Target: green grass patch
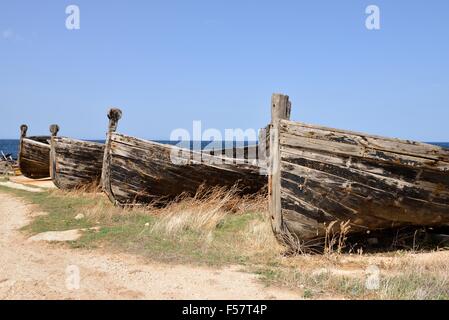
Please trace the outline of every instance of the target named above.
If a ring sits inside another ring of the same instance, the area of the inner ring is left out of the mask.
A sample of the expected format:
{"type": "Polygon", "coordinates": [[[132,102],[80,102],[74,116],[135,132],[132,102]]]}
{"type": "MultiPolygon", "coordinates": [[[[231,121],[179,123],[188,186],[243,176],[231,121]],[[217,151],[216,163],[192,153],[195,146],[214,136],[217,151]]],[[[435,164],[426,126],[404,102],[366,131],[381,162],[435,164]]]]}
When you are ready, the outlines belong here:
{"type": "MultiPolygon", "coordinates": [[[[361,256],[360,261],[367,260],[366,266],[361,266],[358,274],[349,275],[334,273],[326,270],[339,267],[338,258],[322,256],[313,257],[309,256],[289,258],[282,256],[281,251],[275,249],[270,228],[262,212],[251,210],[223,215],[215,225],[204,230],[188,223],[183,224],[176,232],[169,232],[157,227],[163,221],[163,217],[151,211],[141,209],[125,210],[113,206],[106,197],[101,195],[69,194],[51,191],[36,193],[0,187],[0,192],[7,193],[23,198],[28,202],[37,206],[37,210],[49,213],[38,217],[22,230],[30,235],[48,231],[61,231],[73,229],[100,227],[100,230],[87,230],[80,239],[66,244],[72,248],[81,249],[103,248],[109,251],[132,253],[145,257],[150,260],[171,263],[205,264],[215,266],[234,264],[244,265],[246,270],[258,274],[265,284],[285,287],[302,293],[303,297],[309,299],[332,297],[354,299],[449,299],[449,283],[447,262],[443,261],[424,267],[418,267],[406,260],[408,255],[400,252],[396,254],[397,259],[403,259],[408,262],[399,266],[394,273],[381,273],[380,286],[377,290],[367,290],[365,283],[366,279],[363,275],[363,270],[369,263],[369,257],[361,256]],[[76,221],[75,216],[81,213],[86,217],[76,221]],[[325,271],[316,272],[317,268],[325,271]]],[[[181,205],[173,209],[181,212],[197,207],[190,203],[185,208],[181,205]]],[[[176,226],[176,213],[169,222],[176,226]]]]}
{"type": "Polygon", "coordinates": [[[152,229],[158,218],[141,209],[121,214],[108,215],[108,210],[117,210],[106,198],[78,195],[65,196],[51,191],[36,193],[0,187],[0,191],[9,193],[23,198],[30,203],[37,205],[39,210],[49,214],[37,217],[28,225],[22,229],[29,234],[35,234],[48,231],[62,231],[74,229],[100,227],[99,231],[92,230],[86,231],[80,239],[69,243],[72,248],[92,248],[108,246],[112,250],[117,250],[141,255],[157,261],[215,265],[248,263],[249,257],[240,250],[239,245],[244,241],[244,230],[250,222],[256,219],[262,219],[256,214],[250,213],[228,216],[213,230],[206,234],[188,228],[172,235],[152,229]],[[102,212],[94,217],[89,217],[89,210],[101,203],[102,212]],[[76,221],[75,216],[80,213],[84,214],[86,218],[76,221]]]}
{"type": "Polygon", "coordinates": [[[37,205],[40,210],[49,214],[34,218],[33,222],[23,228],[23,230],[31,234],[35,234],[48,231],[60,231],[83,228],[88,228],[94,226],[91,222],[85,219],[79,220],[75,220],[74,217],[79,213],[83,213],[88,206],[95,204],[95,200],[78,197],[64,197],[56,195],[49,191],[41,192],[30,192],[3,187],[0,186],[0,191],[9,193],[23,198],[30,203],[37,205]]]}

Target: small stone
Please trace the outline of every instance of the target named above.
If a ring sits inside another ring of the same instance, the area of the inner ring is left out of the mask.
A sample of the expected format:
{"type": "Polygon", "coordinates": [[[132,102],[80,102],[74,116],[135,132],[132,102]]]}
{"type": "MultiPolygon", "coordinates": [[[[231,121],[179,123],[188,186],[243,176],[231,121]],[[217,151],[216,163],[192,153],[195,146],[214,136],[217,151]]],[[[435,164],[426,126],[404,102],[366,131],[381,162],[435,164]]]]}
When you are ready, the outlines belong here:
{"type": "Polygon", "coordinates": [[[147,222],[146,224],[145,222],[145,227],[149,227],[150,224],[147,222]]]}
{"type": "Polygon", "coordinates": [[[79,220],[84,219],[85,215],[84,217],[84,214],[81,213],[75,216],[75,220],[79,220]]]}

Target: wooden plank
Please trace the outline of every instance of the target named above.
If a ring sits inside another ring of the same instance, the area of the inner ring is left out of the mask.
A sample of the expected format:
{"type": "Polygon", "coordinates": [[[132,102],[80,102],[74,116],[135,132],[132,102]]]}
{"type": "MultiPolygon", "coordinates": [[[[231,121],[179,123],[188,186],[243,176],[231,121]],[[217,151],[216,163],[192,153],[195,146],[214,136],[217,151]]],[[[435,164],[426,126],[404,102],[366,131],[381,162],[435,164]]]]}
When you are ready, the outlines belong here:
{"type": "Polygon", "coordinates": [[[110,178],[111,170],[111,153],[112,135],[117,129],[118,123],[122,116],[122,111],[119,109],[111,108],[108,113],[109,122],[108,127],[108,131],[105,146],[102,168],[101,180],[102,186],[103,191],[107,194],[110,200],[115,203],[113,192],[111,188],[111,176],[110,178]]]}
{"type": "Polygon", "coordinates": [[[440,203],[414,198],[404,193],[390,192],[381,188],[374,188],[347,178],[288,162],[283,164],[283,178],[291,183],[283,185],[296,197],[323,209],[328,199],[333,199],[334,203],[327,207],[326,211],[332,214],[336,220],[345,221],[345,217],[338,217],[344,211],[338,206],[343,205],[353,209],[356,214],[354,219],[350,217],[353,223],[369,228],[390,227],[394,224],[401,225],[413,224],[418,225],[434,225],[442,223],[449,223],[449,203],[440,203]],[[303,191],[306,187],[314,190],[319,194],[310,197],[303,191]]]}
{"type": "Polygon", "coordinates": [[[28,137],[26,136],[28,128],[25,124],[20,127],[21,133],[20,138],[18,160],[20,169],[23,175],[29,178],[36,179],[49,177],[50,173],[50,147],[48,143],[46,143],[49,137],[39,136],[41,137],[28,137]]]}
{"type": "Polygon", "coordinates": [[[254,193],[266,186],[266,177],[260,175],[259,167],[252,164],[252,159],[231,158],[224,155],[211,155],[209,151],[199,152],[136,138],[117,133],[109,129],[103,165],[103,188],[113,202],[117,204],[125,205],[137,203],[146,203],[156,200],[170,200],[182,194],[194,194],[202,184],[207,188],[218,186],[232,187],[236,184],[241,194],[254,193]]]}
{"type": "Polygon", "coordinates": [[[55,141],[55,136],[56,138],[58,131],[59,133],[59,126],[55,124],[50,126],[51,139],[50,142],[50,176],[53,182],[57,181],[56,180],[56,160],[55,141]]]}
{"type": "Polygon", "coordinates": [[[282,151],[282,160],[288,163],[299,165],[345,178],[348,180],[391,192],[399,192],[403,195],[418,199],[440,203],[449,203],[449,177],[444,177],[434,183],[425,183],[419,179],[423,172],[418,170],[412,171],[400,170],[399,172],[379,171],[370,163],[363,162],[359,162],[355,159],[351,158],[344,164],[340,164],[336,163],[335,159],[328,157],[328,161],[323,161],[322,157],[318,159],[310,155],[307,157],[299,157],[295,154],[282,151]],[[409,175],[409,178],[404,178],[405,174],[409,175]],[[329,163],[329,158],[335,161],[329,163]]]}
{"type": "Polygon", "coordinates": [[[104,154],[104,145],[100,143],[79,140],[62,137],[52,137],[52,150],[54,150],[54,160],[55,172],[52,178],[56,186],[61,189],[67,190],[79,188],[87,186],[92,186],[100,182],[102,173],[102,169],[104,154]]]}
{"type": "Polygon", "coordinates": [[[284,120],[280,124],[281,130],[293,136],[307,138],[314,140],[326,142],[332,145],[341,144],[344,151],[345,146],[357,146],[360,148],[349,150],[360,150],[369,149],[419,158],[437,161],[442,161],[449,164],[449,150],[441,147],[420,142],[383,137],[361,133],[318,126],[284,120]]]}
{"type": "Polygon", "coordinates": [[[290,117],[291,109],[291,104],[288,96],[280,94],[273,94],[271,101],[271,115],[270,138],[270,143],[269,147],[270,151],[269,164],[269,203],[272,226],[274,233],[278,239],[282,239],[284,235],[282,216],[281,187],[281,169],[280,164],[281,160],[280,156],[279,135],[279,127],[281,119],[287,119],[290,117]]]}
{"type": "MultiPolygon", "coordinates": [[[[270,177],[270,208],[274,233],[281,239],[292,234],[302,241],[307,241],[324,237],[325,228],[331,221],[350,222],[351,232],[361,232],[369,230],[380,230],[405,226],[434,226],[449,225],[449,149],[439,147],[424,143],[390,138],[308,124],[293,122],[288,119],[277,119],[270,124],[270,165],[272,170],[270,177]]],[[[289,114],[289,112],[272,112],[273,117],[279,114],[289,114]]]]}
{"type": "Polygon", "coordinates": [[[199,164],[212,166],[223,170],[243,172],[241,171],[255,172],[259,172],[259,166],[252,164],[251,159],[229,158],[225,155],[211,155],[207,152],[200,152],[179,148],[179,147],[136,138],[116,133],[111,134],[112,145],[111,152],[114,154],[136,159],[142,159],[148,161],[155,161],[172,162],[177,164],[190,165],[199,164]],[[126,154],[119,154],[124,152],[126,154]]]}
{"type": "Polygon", "coordinates": [[[116,200],[120,203],[125,204],[133,202],[146,202],[162,198],[171,199],[183,193],[194,194],[202,184],[206,187],[221,186],[231,186],[236,185],[240,188],[242,193],[255,193],[266,185],[266,178],[260,175],[258,167],[245,164],[240,165],[225,163],[218,163],[209,160],[212,156],[208,154],[196,154],[203,159],[195,159],[190,150],[183,150],[174,146],[161,144],[115,133],[111,137],[111,185],[116,200]],[[185,151],[181,155],[173,151],[185,151]]]}
{"type": "Polygon", "coordinates": [[[323,140],[292,135],[288,133],[281,132],[280,142],[283,147],[287,147],[299,149],[299,148],[318,151],[319,152],[326,152],[341,155],[367,158],[372,159],[378,162],[387,162],[399,165],[420,168],[426,168],[441,171],[445,171],[449,172],[449,163],[437,160],[426,158],[399,154],[395,152],[381,151],[357,145],[340,143],[341,142],[325,141],[323,140]]]}

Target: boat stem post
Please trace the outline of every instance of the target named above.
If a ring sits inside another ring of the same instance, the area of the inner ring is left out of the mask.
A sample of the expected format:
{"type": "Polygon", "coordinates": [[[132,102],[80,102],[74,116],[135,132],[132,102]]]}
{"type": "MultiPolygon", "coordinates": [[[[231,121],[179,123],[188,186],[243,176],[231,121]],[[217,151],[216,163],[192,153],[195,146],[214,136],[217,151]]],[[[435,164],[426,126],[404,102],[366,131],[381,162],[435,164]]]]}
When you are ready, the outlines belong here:
{"type": "Polygon", "coordinates": [[[269,203],[272,226],[273,231],[278,238],[278,239],[282,239],[283,229],[281,206],[281,166],[280,143],[280,137],[279,132],[280,124],[280,120],[289,120],[291,112],[291,103],[289,100],[289,96],[281,94],[273,94],[271,101],[271,115],[270,134],[269,157],[269,203]]]}
{"type": "Polygon", "coordinates": [[[51,133],[51,137],[56,137],[60,129],[58,125],[54,124],[52,125],[51,125],[49,129],[51,133]]]}
{"type": "Polygon", "coordinates": [[[56,156],[55,143],[55,139],[60,129],[58,125],[56,124],[52,124],[54,125],[50,125],[49,129],[51,134],[50,145],[50,176],[53,181],[55,181],[56,163],[56,156]]]}
{"type": "Polygon", "coordinates": [[[20,127],[21,134],[20,135],[20,139],[18,151],[17,158],[19,165],[20,165],[22,151],[23,139],[26,138],[28,127],[27,125],[23,124],[20,127]]]}
{"type": "Polygon", "coordinates": [[[122,116],[122,110],[115,108],[111,108],[108,113],[108,117],[109,121],[107,136],[105,146],[103,162],[101,179],[101,183],[103,191],[108,195],[112,202],[115,202],[114,197],[113,199],[110,181],[110,166],[111,154],[110,156],[112,141],[112,135],[117,129],[118,123],[122,116]]]}
{"type": "Polygon", "coordinates": [[[21,136],[21,138],[25,138],[27,134],[28,126],[24,124],[20,126],[21,136]]]}

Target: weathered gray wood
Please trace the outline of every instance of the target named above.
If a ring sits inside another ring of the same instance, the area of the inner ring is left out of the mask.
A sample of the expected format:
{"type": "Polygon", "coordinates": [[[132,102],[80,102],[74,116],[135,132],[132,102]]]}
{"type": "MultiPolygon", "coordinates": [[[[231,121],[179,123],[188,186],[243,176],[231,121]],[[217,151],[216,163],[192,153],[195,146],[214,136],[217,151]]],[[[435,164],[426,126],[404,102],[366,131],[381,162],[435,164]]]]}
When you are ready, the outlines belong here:
{"type": "MultiPolygon", "coordinates": [[[[292,234],[304,243],[325,237],[326,226],[335,221],[350,223],[350,233],[382,230],[405,226],[436,226],[449,225],[449,149],[418,142],[383,137],[295,122],[285,119],[277,121],[278,127],[272,124],[270,131],[277,131],[278,135],[270,147],[272,166],[279,169],[279,189],[280,211],[275,202],[271,210],[276,213],[274,232],[278,226],[281,235],[292,234]],[[280,222],[276,220],[280,216],[280,222]]],[[[271,195],[272,201],[277,200],[275,189],[271,195]]],[[[272,180],[272,188],[276,188],[277,183],[272,180]]]]}
{"type": "Polygon", "coordinates": [[[51,134],[50,145],[50,178],[51,176],[53,182],[55,182],[56,178],[56,161],[55,144],[54,140],[57,135],[59,131],[59,126],[55,124],[52,124],[49,129],[51,134]]]}
{"type": "Polygon", "coordinates": [[[115,204],[117,202],[113,196],[111,185],[111,153],[112,135],[117,129],[118,123],[122,116],[122,110],[115,108],[111,108],[108,113],[109,124],[108,125],[108,129],[105,146],[104,153],[102,168],[101,181],[103,191],[107,194],[110,200],[115,204]]]}
{"type": "Polygon", "coordinates": [[[449,191],[441,187],[441,185],[449,185],[449,177],[441,177],[437,172],[427,169],[419,169],[407,167],[399,167],[395,164],[383,163],[375,162],[364,158],[346,157],[338,157],[334,155],[308,151],[304,149],[295,150],[290,148],[281,148],[282,161],[318,170],[339,176],[344,176],[352,181],[362,183],[368,186],[379,188],[393,192],[395,192],[399,189],[413,197],[436,202],[449,203],[449,191]]]}
{"type": "Polygon", "coordinates": [[[283,119],[289,119],[291,111],[291,104],[288,96],[280,94],[273,94],[271,102],[271,114],[272,116],[270,130],[270,147],[269,170],[269,204],[273,231],[278,238],[282,238],[283,230],[282,212],[281,193],[281,174],[280,161],[279,130],[280,121],[283,119]]]}
{"type": "Polygon", "coordinates": [[[50,176],[50,146],[48,141],[50,137],[46,136],[40,136],[28,137],[26,136],[28,128],[25,124],[20,127],[21,133],[20,138],[18,160],[20,169],[23,175],[29,178],[36,179],[46,178],[50,176]]]}
{"type": "Polygon", "coordinates": [[[17,156],[19,168],[20,170],[20,159],[22,154],[22,150],[23,140],[26,136],[27,134],[28,126],[24,124],[23,123],[20,127],[20,136],[18,152],[18,156],[17,156]]]}
{"type": "Polygon", "coordinates": [[[250,145],[252,146],[238,147],[229,148],[221,149],[213,149],[211,150],[207,149],[203,151],[203,154],[206,154],[218,156],[224,156],[228,158],[237,159],[241,159],[252,160],[253,164],[257,162],[259,158],[259,147],[256,145],[250,145]]]}
{"type": "Polygon", "coordinates": [[[212,156],[206,153],[201,153],[131,137],[112,132],[111,139],[109,183],[112,197],[117,204],[147,203],[155,200],[172,199],[182,194],[194,194],[202,184],[206,187],[221,186],[231,186],[236,185],[240,188],[242,193],[255,193],[266,185],[266,178],[260,175],[258,166],[251,165],[243,159],[232,159],[222,156],[212,156]]]}
{"type": "Polygon", "coordinates": [[[174,199],[182,194],[195,194],[200,186],[208,188],[216,186],[224,186],[231,187],[236,185],[242,194],[257,192],[266,185],[266,177],[260,174],[259,166],[253,164],[251,159],[235,158],[229,152],[223,155],[221,150],[217,152],[206,151],[199,152],[136,138],[109,131],[108,140],[105,152],[105,162],[103,166],[103,189],[114,203],[123,205],[147,203],[157,200],[161,201],[174,199]]]}
{"type": "Polygon", "coordinates": [[[71,190],[89,186],[99,185],[101,178],[105,144],[62,137],[52,136],[51,145],[52,179],[55,185],[62,190],[71,190]]]}
{"type": "MultiPolygon", "coordinates": [[[[383,189],[381,183],[377,186],[372,186],[352,180],[352,176],[338,175],[331,174],[323,171],[286,162],[282,162],[282,192],[291,194],[295,197],[299,198],[328,212],[336,220],[345,221],[350,219],[353,233],[361,228],[369,229],[390,228],[393,224],[397,226],[406,225],[412,223],[416,225],[434,225],[440,223],[448,223],[449,207],[447,201],[429,201],[429,193],[424,191],[421,195],[419,190],[412,190],[402,189],[400,196],[397,191],[383,189]]],[[[331,221],[316,217],[319,224],[331,221]]],[[[302,211],[301,215],[307,215],[306,211],[302,211]]]]}
{"type": "Polygon", "coordinates": [[[360,147],[360,149],[366,148],[380,151],[393,152],[400,155],[412,156],[431,160],[449,162],[449,149],[445,149],[441,147],[420,142],[384,137],[362,133],[330,128],[316,125],[307,124],[299,122],[285,120],[280,125],[284,130],[292,135],[328,142],[335,142],[344,145],[351,145],[360,147]]]}
{"type": "Polygon", "coordinates": [[[327,127],[326,131],[320,128],[315,128],[310,125],[305,126],[299,123],[295,124],[291,122],[282,121],[280,125],[281,135],[281,144],[286,146],[299,147],[306,149],[322,151],[343,155],[370,158],[377,161],[381,161],[397,163],[409,166],[431,168],[444,171],[449,171],[449,150],[436,146],[422,143],[406,141],[398,141],[386,138],[374,137],[354,133],[350,134],[338,132],[332,133],[327,127]]]}

